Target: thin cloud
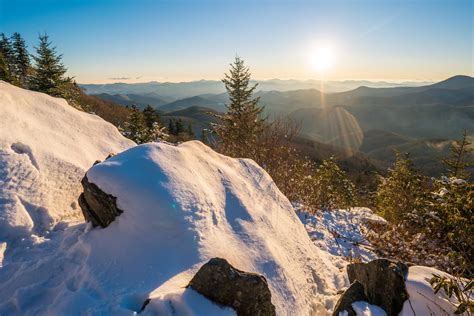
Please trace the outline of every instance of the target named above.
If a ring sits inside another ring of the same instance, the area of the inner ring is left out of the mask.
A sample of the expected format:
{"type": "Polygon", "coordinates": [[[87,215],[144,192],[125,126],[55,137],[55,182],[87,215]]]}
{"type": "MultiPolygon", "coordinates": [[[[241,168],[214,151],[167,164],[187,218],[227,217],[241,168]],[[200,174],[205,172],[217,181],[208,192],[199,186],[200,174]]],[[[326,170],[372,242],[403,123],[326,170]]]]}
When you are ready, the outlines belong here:
{"type": "Polygon", "coordinates": [[[111,80],[130,80],[133,78],[129,77],[114,77],[110,78],[107,79],[111,80]]]}

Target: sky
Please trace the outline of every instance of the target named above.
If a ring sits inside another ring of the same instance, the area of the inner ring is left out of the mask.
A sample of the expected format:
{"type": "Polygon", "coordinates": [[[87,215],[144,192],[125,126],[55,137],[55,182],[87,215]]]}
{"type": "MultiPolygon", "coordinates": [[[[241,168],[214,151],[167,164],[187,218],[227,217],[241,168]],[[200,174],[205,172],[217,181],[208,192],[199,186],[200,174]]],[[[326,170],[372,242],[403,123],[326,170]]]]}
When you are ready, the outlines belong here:
{"type": "Polygon", "coordinates": [[[236,55],[241,56],[250,67],[255,79],[280,78],[338,80],[358,79],[381,80],[441,80],[457,74],[474,75],[474,8],[471,0],[211,0],[0,0],[0,31],[8,35],[19,31],[27,42],[31,53],[37,42],[38,34],[46,32],[63,57],[68,73],[81,83],[125,82],[214,80],[221,79],[236,55]]]}

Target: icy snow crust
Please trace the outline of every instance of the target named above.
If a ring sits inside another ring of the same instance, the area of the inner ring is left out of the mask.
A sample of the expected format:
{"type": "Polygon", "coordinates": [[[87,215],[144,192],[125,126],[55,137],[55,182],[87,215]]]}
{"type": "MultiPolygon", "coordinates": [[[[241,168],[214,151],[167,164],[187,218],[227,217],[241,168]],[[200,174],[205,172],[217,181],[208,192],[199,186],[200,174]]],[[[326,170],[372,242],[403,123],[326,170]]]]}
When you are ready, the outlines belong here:
{"type": "Polygon", "coordinates": [[[135,144],[122,136],[115,127],[96,116],[79,111],[68,105],[65,100],[22,89],[0,81],[0,242],[7,242],[7,246],[20,238],[28,237],[32,234],[38,236],[45,236],[58,221],[81,219],[80,210],[76,202],[81,189],[80,180],[87,169],[98,159],[103,159],[111,152],[120,152],[135,144]]]}

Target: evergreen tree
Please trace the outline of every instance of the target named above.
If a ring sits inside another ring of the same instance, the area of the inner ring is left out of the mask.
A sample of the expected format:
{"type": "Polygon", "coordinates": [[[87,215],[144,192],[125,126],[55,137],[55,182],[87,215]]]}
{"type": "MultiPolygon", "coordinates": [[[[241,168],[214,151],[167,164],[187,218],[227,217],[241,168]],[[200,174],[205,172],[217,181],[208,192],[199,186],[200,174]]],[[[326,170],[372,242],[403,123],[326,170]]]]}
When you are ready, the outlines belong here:
{"type": "Polygon", "coordinates": [[[28,79],[31,67],[30,62],[30,58],[27,49],[27,47],[24,40],[18,32],[15,32],[12,37],[12,49],[13,57],[15,68],[15,75],[18,81],[22,87],[27,87],[28,79]]]}
{"type": "Polygon", "coordinates": [[[3,54],[3,53],[0,52],[0,80],[6,81],[7,82],[11,82],[11,77],[9,69],[8,64],[3,54]]]}
{"type": "Polygon", "coordinates": [[[427,189],[426,180],[414,167],[412,162],[407,155],[403,156],[399,153],[397,153],[396,161],[386,177],[380,177],[380,183],[377,190],[376,197],[377,208],[383,217],[392,222],[397,223],[408,217],[412,218],[417,217],[424,216],[424,210],[428,204],[429,193],[427,189]]]}
{"type": "Polygon", "coordinates": [[[143,115],[145,127],[146,130],[142,142],[149,142],[156,141],[160,139],[165,139],[169,136],[165,132],[165,128],[161,126],[160,118],[158,113],[155,109],[148,105],[147,105],[143,111],[143,115]]]}
{"type": "Polygon", "coordinates": [[[35,47],[36,51],[36,56],[32,56],[35,61],[34,74],[31,79],[31,88],[37,91],[46,93],[53,96],[63,97],[67,94],[67,90],[70,86],[72,79],[64,76],[67,70],[61,60],[63,55],[57,54],[55,47],[51,47],[48,35],[39,35],[39,46],[35,47]]]}
{"type": "Polygon", "coordinates": [[[195,135],[192,128],[192,124],[190,122],[188,125],[187,131],[186,131],[189,136],[189,137],[194,139],[195,135]]]}
{"type": "Polygon", "coordinates": [[[474,151],[474,148],[470,148],[471,143],[468,138],[468,133],[466,129],[464,129],[462,139],[456,141],[452,144],[451,149],[451,157],[442,160],[444,164],[448,167],[449,173],[450,176],[458,178],[466,178],[470,175],[466,171],[467,168],[474,167],[474,161],[467,161],[469,154],[474,151]]]}
{"type": "Polygon", "coordinates": [[[126,122],[123,133],[126,137],[130,139],[139,144],[146,142],[146,133],[147,135],[145,121],[142,113],[134,103],[130,108],[130,113],[128,122],[126,122]]]}
{"type": "Polygon", "coordinates": [[[2,73],[2,80],[12,83],[16,83],[14,81],[15,76],[14,67],[14,57],[11,43],[8,37],[6,37],[4,33],[0,33],[0,54],[3,56],[2,61],[3,65],[0,65],[2,73]]]}
{"type": "Polygon", "coordinates": [[[174,135],[178,134],[176,132],[176,125],[175,125],[173,120],[171,119],[170,118],[168,126],[168,130],[169,134],[174,135]]]}
{"type": "Polygon", "coordinates": [[[208,146],[210,146],[209,131],[207,129],[203,129],[201,133],[201,142],[208,146]]]}
{"type": "Polygon", "coordinates": [[[144,108],[143,113],[144,116],[146,127],[150,129],[154,128],[155,122],[159,122],[160,118],[158,112],[153,108],[149,105],[148,105],[144,108]]]}
{"type": "Polygon", "coordinates": [[[318,189],[313,192],[312,200],[313,200],[311,204],[319,209],[326,210],[331,210],[337,208],[345,208],[353,206],[354,198],[354,185],[347,177],[344,171],[340,169],[333,156],[325,161],[318,167],[314,176],[312,185],[318,189]]]}
{"type": "Polygon", "coordinates": [[[260,118],[263,108],[258,106],[259,97],[254,98],[253,94],[258,84],[250,86],[251,74],[249,68],[244,65],[244,61],[239,57],[236,57],[234,63],[230,65],[229,74],[225,74],[225,78],[222,80],[229,96],[230,102],[227,106],[227,112],[223,115],[215,115],[220,119],[220,123],[216,124],[214,128],[219,140],[218,149],[224,154],[235,157],[240,157],[255,158],[258,150],[257,141],[265,126],[265,119],[260,118]]]}
{"type": "Polygon", "coordinates": [[[184,124],[181,118],[179,118],[176,123],[176,127],[175,129],[176,135],[179,135],[185,132],[184,124]]]}

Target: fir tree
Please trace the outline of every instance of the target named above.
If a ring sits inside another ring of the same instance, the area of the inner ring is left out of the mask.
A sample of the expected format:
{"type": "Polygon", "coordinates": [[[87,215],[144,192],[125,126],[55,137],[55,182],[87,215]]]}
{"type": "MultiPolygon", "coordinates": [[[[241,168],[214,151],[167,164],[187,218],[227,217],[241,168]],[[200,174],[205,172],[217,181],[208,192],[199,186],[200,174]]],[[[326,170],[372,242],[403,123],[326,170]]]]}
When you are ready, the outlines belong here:
{"type": "Polygon", "coordinates": [[[337,208],[344,208],[351,207],[354,201],[354,185],[347,177],[344,171],[340,169],[335,160],[334,157],[328,159],[323,161],[321,165],[317,168],[312,185],[317,188],[313,194],[312,198],[313,200],[311,204],[322,210],[331,210],[337,208]]]}
{"type": "Polygon", "coordinates": [[[130,112],[129,119],[124,128],[123,134],[128,138],[139,144],[146,142],[146,127],[144,119],[143,114],[134,103],[130,108],[130,112]]]}
{"type": "Polygon", "coordinates": [[[161,126],[159,114],[155,109],[148,105],[147,105],[143,111],[143,115],[145,127],[145,131],[144,138],[142,138],[142,142],[149,142],[156,141],[160,139],[165,139],[169,136],[165,132],[165,128],[161,126]]]}
{"type": "Polygon", "coordinates": [[[380,177],[380,182],[376,194],[376,199],[377,207],[382,216],[391,222],[398,223],[407,217],[415,217],[424,216],[424,209],[428,203],[429,193],[427,189],[426,180],[414,167],[412,162],[407,155],[403,156],[397,152],[396,160],[393,166],[389,171],[387,177],[380,177]]]}
{"type": "Polygon", "coordinates": [[[451,146],[451,157],[442,160],[444,164],[448,167],[448,172],[450,176],[458,178],[466,178],[470,175],[466,171],[467,168],[474,167],[474,161],[467,161],[469,154],[474,151],[474,148],[470,147],[472,143],[468,140],[468,133],[465,128],[461,139],[454,142],[451,146]]]}
{"type": "Polygon", "coordinates": [[[6,37],[4,33],[0,33],[0,53],[2,56],[3,62],[2,60],[3,65],[0,65],[2,68],[2,80],[4,80],[11,83],[15,83],[14,57],[11,43],[8,37],[6,37]]]}
{"type": "Polygon", "coordinates": [[[227,112],[223,115],[216,115],[222,122],[214,126],[214,128],[219,140],[219,148],[221,152],[229,156],[240,157],[254,158],[258,149],[256,145],[258,138],[265,126],[265,119],[260,118],[263,108],[258,106],[259,97],[254,98],[253,94],[258,84],[250,86],[251,74],[249,68],[244,65],[244,61],[239,57],[236,57],[234,62],[230,66],[229,74],[225,74],[225,78],[222,80],[229,96],[230,102],[227,106],[227,112]]]}
{"type": "Polygon", "coordinates": [[[209,131],[207,129],[203,129],[201,133],[201,142],[208,146],[210,146],[209,131]]]}
{"type": "Polygon", "coordinates": [[[175,129],[176,135],[179,135],[185,132],[184,125],[184,124],[181,118],[179,118],[176,122],[176,127],[175,129]]]}
{"type": "Polygon", "coordinates": [[[18,32],[15,32],[12,37],[12,49],[13,57],[15,68],[15,76],[17,77],[18,81],[22,87],[27,87],[28,79],[31,67],[30,62],[30,58],[27,49],[27,47],[24,40],[18,32]]]}
{"type": "Polygon", "coordinates": [[[144,117],[146,126],[147,128],[152,129],[155,123],[155,122],[159,122],[160,118],[158,112],[153,108],[149,105],[148,105],[144,108],[143,113],[144,117]]]}
{"type": "Polygon", "coordinates": [[[7,82],[11,82],[11,77],[9,69],[8,64],[3,54],[3,53],[0,52],[0,80],[3,80],[7,82]]]}
{"type": "Polygon", "coordinates": [[[55,47],[51,47],[48,35],[39,35],[39,46],[35,47],[36,51],[36,56],[32,56],[35,61],[34,74],[31,79],[31,88],[37,91],[46,93],[53,96],[63,97],[65,96],[72,80],[69,78],[65,77],[66,69],[61,60],[63,55],[57,54],[55,47]]]}
{"type": "Polygon", "coordinates": [[[195,136],[195,135],[192,128],[192,124],[190,122],[188,125],[187,131],[186,131],[190,138],[194,138],[195,136]]]}
{"type": "Polygon", "coordinates": [[[173,120],[171,119],[170,118],[168,126],[168,130],[169,134],[174,135],[176,135],[176,127],[173,120]]]}

